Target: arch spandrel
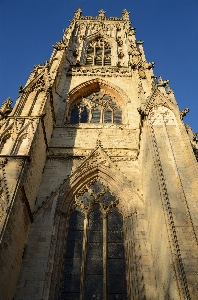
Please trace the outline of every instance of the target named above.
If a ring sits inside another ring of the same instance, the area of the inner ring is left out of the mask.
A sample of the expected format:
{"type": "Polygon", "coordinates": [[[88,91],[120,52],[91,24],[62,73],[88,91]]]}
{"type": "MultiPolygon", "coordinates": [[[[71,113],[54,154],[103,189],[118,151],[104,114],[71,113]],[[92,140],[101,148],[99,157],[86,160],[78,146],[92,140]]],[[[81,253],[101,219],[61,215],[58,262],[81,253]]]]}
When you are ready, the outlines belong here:
{"type": "Polygon", "coordinates": [[[106,185],[108,185],[112,193],[119,199],[121,211],[127,215],[139,209],[137,208],[142,208],[143,204],[142,200],[138,197],[140,196],[134,192],[135,188],[128,181],[119,171],[114,165],[113,163],[100,146],[90,154],[90,155],[73,173],[68,180],[67,184],[67,188],[62,188],[66,191],[66,195],[60,191],[61,197],[58,197],[58,201],[57,206],[58,211],[66,212],[68,209],[68,205],[70,205],[76,193],[82,189],[84,185],[89,183],[98,179],[106,185]]]}

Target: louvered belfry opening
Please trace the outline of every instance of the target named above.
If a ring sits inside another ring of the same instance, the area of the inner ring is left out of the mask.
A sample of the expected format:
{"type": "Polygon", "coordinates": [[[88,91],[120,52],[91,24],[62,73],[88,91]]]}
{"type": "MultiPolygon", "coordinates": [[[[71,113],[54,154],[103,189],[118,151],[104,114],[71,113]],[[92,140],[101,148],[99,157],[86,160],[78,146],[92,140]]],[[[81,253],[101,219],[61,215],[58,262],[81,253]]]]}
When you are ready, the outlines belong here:
{"type": "Polygon", "coordinates": [[[109,43],[102,38],[99,38],[98,36],[98,38],[92,41],[89,45],[87,50],[86,65],[89,66],[111,66],[111,47],[109,43]]]}
{"type": "Polygon", "coordinates": [[[82,188],[75,198],[75,201],[70,211],[68,232],[67,237],[66,250],[63,273],[61,284],[60,300],[73,299],[77,300],[96,299],[102,300],[127,299],[125,254],[124,246],[123,223],[123,219],[122,215],[119,211],[117,206],[119,202],[111,193],[107,187],[98,181],[96,181],[82,188]]]}
{"type": "Polygon", "coordinates": [[[70,117],[67,119],[70,120],[70,123],[110,123],[121,124],[122,122],[122,111],[115,101],[115,99],[109,95],[101,91],[97,92],[94,92],[87,96],[80,99],[76,102],[74,104],[70,109],[70,117]]]}

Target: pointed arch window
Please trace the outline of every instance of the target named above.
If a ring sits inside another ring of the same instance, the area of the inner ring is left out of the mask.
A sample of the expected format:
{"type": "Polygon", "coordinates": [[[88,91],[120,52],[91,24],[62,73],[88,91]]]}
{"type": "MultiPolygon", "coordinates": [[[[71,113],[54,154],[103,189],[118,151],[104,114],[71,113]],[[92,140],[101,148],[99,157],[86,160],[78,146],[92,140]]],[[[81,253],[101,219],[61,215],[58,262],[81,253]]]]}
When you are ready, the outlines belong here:
{"type": "Polygon", "coordinates": [[[109,123],[122,124],[122,112],[121,108],[117,105],[116,100],[109,95],[100,91],[92,93],[84,98],[81,98],[70,107],[69,116],[67,119],[70,120],[70,123],[109,123]]]}
{"type": "Polygon", "coordinates": [[[89,66],[111,66],[111,48],[109,43],[102,38],[97,38],[96,40],[92,41],[89,45],[87,50],[86,65],[89,66]]]}
{"type": "Polygon", "coordinates": [[[71,212],[69,220],[69,226],[67,238],[65,259],[61,283],[60,300],[72,299],[79,300],[91,299],[108,300],[118,299],[127,300],[125,254],[124,245],[123,222],[123,218],[117,207],[118,201],[102,183],[98,181],[84,187],[76,197],[71,212]]]}

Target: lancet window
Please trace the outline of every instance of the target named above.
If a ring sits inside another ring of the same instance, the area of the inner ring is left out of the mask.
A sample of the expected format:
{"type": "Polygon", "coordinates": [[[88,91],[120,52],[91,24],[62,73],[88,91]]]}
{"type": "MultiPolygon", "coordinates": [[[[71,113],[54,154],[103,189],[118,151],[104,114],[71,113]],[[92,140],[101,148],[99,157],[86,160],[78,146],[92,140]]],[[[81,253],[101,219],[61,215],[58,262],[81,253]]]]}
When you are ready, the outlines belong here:
{"type": "Polygon", "coordinates": [[[60,300],[72,299],[79,300],[91,299],[108,300],[118,299],[127,300],[126,281],[126,274],[123,227],[123,218],[117,207],[118,201],[115,196],[111,194],[108,188],[98,181],[85,186],[82,191],[79,192],[71,209],[68,224],[68,231],[64,264],[63,273],[61,284],[60,300]]]}
{"type": "Polygon", "coordinates": [[[100,66],[110,66],[111,64],[111,48],[109,43],[101,38],[98,38],[90,43],[88,48],[87,50],[86,65],[91,66],[95,66],[93,65],[100,66]]]}
{"type": "Polygon", "coordinates": [[[101,91],[90,94],[91,95],[87,96],[82,98],[73,105],[70,109],[70,113],[69,120],[70,118],[70,123],[110,123],[121,124],[122,122],[122,111],[115,101],[115,99],[110,96],[111,95],[106,94],[101,91]]]}

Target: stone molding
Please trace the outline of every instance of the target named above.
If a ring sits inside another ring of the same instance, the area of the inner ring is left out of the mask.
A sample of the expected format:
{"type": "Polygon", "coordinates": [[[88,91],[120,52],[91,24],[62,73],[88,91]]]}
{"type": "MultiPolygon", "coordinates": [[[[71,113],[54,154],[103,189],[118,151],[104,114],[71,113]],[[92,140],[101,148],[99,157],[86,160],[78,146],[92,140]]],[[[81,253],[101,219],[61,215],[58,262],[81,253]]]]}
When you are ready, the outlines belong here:
{"type": "Polygon", "coordinates": [[[87,95],[92,92],[101,90],[115,97],[120,104],[123,105],[129,101],[129,99],[125,92],[122,89],[108,81],[98,78],[94,78],[94,79],[86,81],[80,84],[74,88],[68,93],[66,101],[69,101],[71,105],[71,103],[80,98],[87,95]]]}
{"type": "Polygon", "coordinates": [[[114,165],[98,141],[98,145],[74,172],[52,196],[44,202],[42,207],[35,213],[35,217],[52,201],[57,201],[55,216],[54,231],[55,233],[52,237],[47,271],[46,276],[46,283],[43,295],[48,297],[48,299],[57,299],[58,297],[60,281],[61,268],[64,255],[63,251],[60,252],[59,249],[65,249],[66,234],[66,230],[69,218],[69,214],[70,208],[73,203],[76,194],[82,190],[84,186],[98,180],[103,184],[108,187],[112,194],[117,196],[116,197],[119,202],[119,210],[123,215],[125,219],[130,217],[143,207],[143,201],[135,191],[135,185],[132,190],[131,187],[134,185],[128,181],[124,176],[114,165]]]}
{"type": "Polygon", "coordinates": [[[66,76],[92,76],[111,77],[132,77],[132,73],[130,69],[128,68],[122,67],[124,68],[112,67],[105,67],[101,68],[93,67],[87,67],[84,66],[80,67],[73,67],[67,70],[66,72],[66,76]]]}

